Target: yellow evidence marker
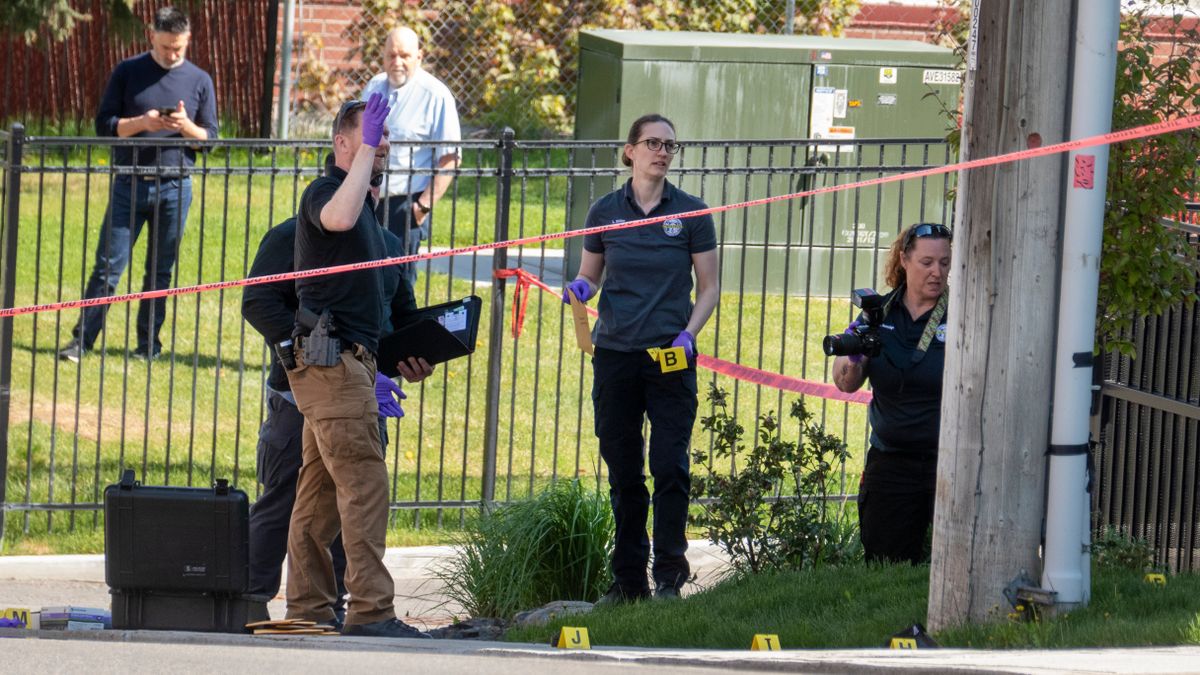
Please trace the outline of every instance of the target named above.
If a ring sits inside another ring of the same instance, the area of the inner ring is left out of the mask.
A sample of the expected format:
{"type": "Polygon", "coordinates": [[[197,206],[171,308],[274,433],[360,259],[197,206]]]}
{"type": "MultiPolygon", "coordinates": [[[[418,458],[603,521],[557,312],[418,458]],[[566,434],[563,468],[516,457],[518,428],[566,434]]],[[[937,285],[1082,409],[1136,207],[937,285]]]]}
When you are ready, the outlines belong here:
{"type": "Polygon", "coordinates": [[[1165,586],[1167,582],[1164,574],[1160,573],[1147,573],[1144,578],[1144,582],[1156,585],[1165,586]]]}
{"type": "Polygon", "coordinates": [[[918,644],[915,638],[904,638],[894,637],[890,639],[889,648],[894,649],[914,650],[918,649],[918,644]]]}
{"type": "Polygon", "coordinates": [[[647,352],[653,360],[659,363],[661,371],[665,373],[682,370],[686,369],[688,364],[685,351],[683,347],[670,347],[666,348],[648,348],[647,352]]]}
{"type": "Polygon", "coordinates": [[[30,618],[31,610],[27,608],[6,608],[0,611],[0,618],[9,619],[15,619],[20,621],[26,629],[32,628],[30,618]]]}
{"type": "Polygon", "coordinates": [[[562,626],[558,639],[555,646],[562,649],[578,649],[589,650],[591,649],[587,628],[581,627],[574,627],[562,626]]]}
{"type": "Polygon", "coordinates": [[[782,649],[777,634],[755,634],[752,639],[751,650],[756,651],[777,651],[782,649]]]}
{"type": "Polygon", "coordinates": [[[594,354],[594,349],[591,337],[591,330],[588,317],[585,306],[569,288],[567,291],[571,301],[571,308],[577,344],[582,351],[587,354],[594,354]]]}

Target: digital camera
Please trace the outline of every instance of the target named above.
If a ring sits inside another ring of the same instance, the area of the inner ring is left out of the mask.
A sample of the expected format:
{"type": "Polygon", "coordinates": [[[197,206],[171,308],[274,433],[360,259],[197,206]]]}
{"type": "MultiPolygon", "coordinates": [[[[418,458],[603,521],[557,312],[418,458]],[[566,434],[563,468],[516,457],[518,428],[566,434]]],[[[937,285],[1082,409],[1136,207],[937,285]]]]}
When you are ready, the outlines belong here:
{"type": "Polygon", "coordinates": [[[884,307],[884,296],[879,295],[873,289],[865,288],[852,291],[851,297],[853,304],[862,310],[862,317],[850,332],[826,336],[823,341],[823,350],[827,356],[840,356],[863,355],[876,358],[882,351],[882,343],[879,333],[879,327],[883,321],[884,307]]]}

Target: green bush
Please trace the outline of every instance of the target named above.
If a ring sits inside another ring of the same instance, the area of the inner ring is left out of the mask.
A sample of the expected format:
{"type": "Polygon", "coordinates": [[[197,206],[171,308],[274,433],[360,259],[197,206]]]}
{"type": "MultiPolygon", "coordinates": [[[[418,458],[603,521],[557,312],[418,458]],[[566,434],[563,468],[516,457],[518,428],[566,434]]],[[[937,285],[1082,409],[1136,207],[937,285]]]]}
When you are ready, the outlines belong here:
{"type": "Polygon", "coordinates": [[[714,413],[701,419],[702,426],[714,436],[712,451],[694,450],[692,497],[700,501],[701,511],[689,517],[692,524],[704,530],[710,540],[730,556],[732,567],[739,572],[758,573],[771,570],[794,570],[822,564],[838,564],[862,555],[856,530],[841,507],[831,505],[827,498],[849,455],[844,443],[813,421],[802,400],[794,401],[789,416],[800,423],[801,440],[784,441],[773,411],[759,417],[758,444],[748,450],[742,442],[744,428],[727,411],[727,393],[712,384],[708,397],[714,413]]]}
{"type": "MultiPolygon", "coordinates": [[[[578,30],[593,28],[610,28],[673,31],[689,30],[734,33],[779,33],[786,21],[786,0],[642,0],[634,2],[623,0],[479,0],[470,3],[453,0],[362,0],[362,16],[345,31],[356,44],[353,53],[375,70],[388,29],[407,24],[419,33],[431,72],[444,80],[459,100],[459,113],[466,121],[496,128],[512,126],[522,138],[569,133],[573,125],[575,89],[578,72],[578,30]]],[[[860,0],[804,0],[796,3],[795,32],[839,36],[859,9],[860,0]]]]}
{"type": "Polygon", "coordinates": [[[558,482],[531,500],[501,506],[475,520],[458,539],[456,554],[434,573],[445,586],[444,593],[475,617],[511,617],[515,612],[540,606],[555,600],[595,601],[606,589],[608,582],[607,565],[611,549],[614,525],[607,497],[584,488],[578,480],[558,482]]]}
{"type": "Polygon", "coordinates": [[[1092,562],[1101,569],[1127,570],[1142,572],[1150,569],[1153,561],[1153,551],[1145,540],[1127,536],[1118,529],[1110,526],[1104,529],[1091,545],[1092,562]]]}

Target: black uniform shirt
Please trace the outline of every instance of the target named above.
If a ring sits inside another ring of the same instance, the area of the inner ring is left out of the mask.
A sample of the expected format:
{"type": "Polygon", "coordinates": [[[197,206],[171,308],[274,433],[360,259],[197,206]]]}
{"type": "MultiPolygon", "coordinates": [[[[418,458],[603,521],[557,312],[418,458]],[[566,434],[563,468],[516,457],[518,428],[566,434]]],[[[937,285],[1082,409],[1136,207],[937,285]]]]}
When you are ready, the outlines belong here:
{"type": "MultiPolygon", "coordinates": [[[[382,259],[387,255],[382,231],[376,219],[370,194],[365,197],[356,223],[351,229],[343,232],[327,231],[320,223],[320,212],[344,181],[347,172],[332,166],[329,174],[316,180],[307,187],[301,199],[297,220],[295,248],[296,270],[303,270],[382,259]]],[[[301,305],[317,314],[327,309],[332,312],[337,337],[345,343],[357,343],[376,353],[383,318],[387,315],[383,295],[384,277],[380,267],[324,276],[297,279],[296,286],[301,305]]]]}
{"type": "MultiPolygon", "coordinates": [[[[291,391],[285,371],[278,361],[274,345],[290,337],[294,328],[298,301],[293,280],[248,286],[243,290],[242,315],[270,344],[272,361],[267,384],[277,391],[291,391]]],[[[296,218],[290,218],[267,231],[262,239],[250,270],[250,276],[263,276],[291,272],[294,268],[294,257],[296,218]]],[[[398,266],[382,267],[384,299],[389,299],[390,315],[381,328],[381,332],[387,333],[404,324],[406,318],[414,314],[417,309],[411,284],[401,274],[398,266]]],[[[389,258],[401,256],[403,247],[401,240],[390,232],[382,231],[389,258]]]]}
{"type": "MultiPolygon", "coordinates": [[[[692,254],[713,250],[717,246],[714,222],[711,215],[668,219],[660,223],[584,236],[586,251],[603,254],[605,276],[598,306],[599,317],[593,330],[593,342],[597,347],[628,352],[667,345],[686,327],[692,311],[692,254]]],[[[665,182],[661,203],[649,213],[643,213],[634,196],[630,180],[621,188],[597,200],[588,213],[586,227],[626,222],[649,217],[682,213],[706,208],[704,202],[665,182]]]]}
{"type": "Polygon", "coordinates": [[[869,409],[869,419],[872,427],[871,444],[885,452],[914,452],[935,454],[938,447],[946,330],[944,317],[920,362],[913,365],[912,359],[930,317],[932,309],[913,321],[901,298],[895,298],[879,329],[884,351],[877,357],[869,359],[865,370],[874,394],[869,409]]]}

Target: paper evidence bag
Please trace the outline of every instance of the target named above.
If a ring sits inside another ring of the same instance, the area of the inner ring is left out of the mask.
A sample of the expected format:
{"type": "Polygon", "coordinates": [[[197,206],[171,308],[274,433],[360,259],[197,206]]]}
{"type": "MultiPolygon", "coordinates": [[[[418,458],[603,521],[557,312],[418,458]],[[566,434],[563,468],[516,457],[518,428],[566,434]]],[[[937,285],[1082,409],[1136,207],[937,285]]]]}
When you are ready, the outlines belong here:
{"type": "Polygon", "coordinates": [[[397,363],[410,357],[422,357],[432,365],[470,354],[474,352],[482,304],[479,296],[471,296],[466,298],[428,307],[418,310],[406,326],[380,339],[377,363],[378,370],[389,377],[398,377],[397,363]]]}

